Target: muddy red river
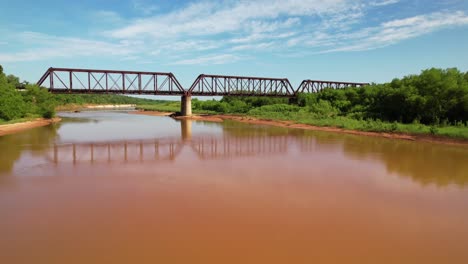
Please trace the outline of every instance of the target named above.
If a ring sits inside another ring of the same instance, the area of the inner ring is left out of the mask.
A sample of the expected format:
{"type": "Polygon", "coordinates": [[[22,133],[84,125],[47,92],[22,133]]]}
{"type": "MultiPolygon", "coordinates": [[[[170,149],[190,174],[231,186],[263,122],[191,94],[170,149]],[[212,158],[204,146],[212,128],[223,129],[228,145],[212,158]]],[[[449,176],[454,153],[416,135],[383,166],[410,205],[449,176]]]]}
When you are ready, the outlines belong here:
{"type": "Polygon", "coordinates": [[[24,263],[218,263],[468,263],[468,149],[464,147],[304,130],[245,124],[229,121],[220,123],[177,121],[167,117],[133,115],[117,112],[85,112],[64,115],[61,123],[0,137],[0,262],[5,264],[24,263]]]}

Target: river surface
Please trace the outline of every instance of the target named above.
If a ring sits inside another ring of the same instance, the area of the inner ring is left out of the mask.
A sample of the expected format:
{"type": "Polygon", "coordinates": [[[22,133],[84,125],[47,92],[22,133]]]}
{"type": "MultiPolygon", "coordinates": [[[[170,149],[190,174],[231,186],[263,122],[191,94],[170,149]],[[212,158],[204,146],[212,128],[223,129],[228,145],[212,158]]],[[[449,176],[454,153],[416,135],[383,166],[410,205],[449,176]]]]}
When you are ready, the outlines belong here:
{"type": "Polygon", "coordinates": [[[17,134],[0,137],[0,262],[5,264],[76,263],[356,263],[468,263],[468,149],[464,147],[246,124],[227,121],[220,123],[177,121],[170,118],[128,114],[121,112],[84,112],[73,114],[63,114],[63,123],[29,130],[17,134]]]}

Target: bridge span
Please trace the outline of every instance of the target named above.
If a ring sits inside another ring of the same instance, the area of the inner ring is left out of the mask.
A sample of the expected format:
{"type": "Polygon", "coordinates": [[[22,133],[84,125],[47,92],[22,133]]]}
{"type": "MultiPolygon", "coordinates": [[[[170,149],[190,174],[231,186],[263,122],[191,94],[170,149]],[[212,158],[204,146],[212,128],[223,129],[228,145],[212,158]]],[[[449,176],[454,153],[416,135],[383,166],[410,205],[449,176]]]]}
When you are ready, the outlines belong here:
{"type": "Polygon", "coordinates": [[[46,88],[53,93],[80,94],[116,94],[161,95],[175,95],[181,96],[181,114],[186,116],[192,114],[191,101],[191,96],[265,96],[294,98],[299,93],[315,93],[325,89],[341,89],[349,87],[361,87],[369,84],[366,83],[308,80],[304,80],[296,90],[287,78],[276,78],[256,77],[200,74],[187,90],[182,86],[173,73],[165,72],[124,71],[87,69],[65,68],[54,68],[50,67],[39,80],[37,84],[46,88]]]}

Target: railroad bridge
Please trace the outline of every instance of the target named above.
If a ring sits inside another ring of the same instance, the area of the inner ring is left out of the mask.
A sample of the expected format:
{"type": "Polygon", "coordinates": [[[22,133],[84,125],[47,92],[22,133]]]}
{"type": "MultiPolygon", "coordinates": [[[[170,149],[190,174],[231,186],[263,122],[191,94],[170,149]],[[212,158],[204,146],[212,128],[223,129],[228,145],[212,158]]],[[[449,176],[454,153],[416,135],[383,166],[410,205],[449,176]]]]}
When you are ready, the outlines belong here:
{"type": "Polygon", "coordinates": [[[83,69],[63,68],[54,68],[50,67],[36,84],[45,87],[52,93],[85,94],[117,94],[150,95],[172,95],[181,96],[181,114],[186,116],[192,114],[191,101],[191,96],[265,96],[294,98],[299,93],[315,93],[325,89],[341,89],[349,87],[361,87],[369,84],[367,83],[343,82],[332,81],[304,80],[295,90],[287,78],[273,78],[238,76],[200,74],[189,88],[185,89],[177,79],[173,73],[165,72],[122,71],[110,70],[83,69]]]}

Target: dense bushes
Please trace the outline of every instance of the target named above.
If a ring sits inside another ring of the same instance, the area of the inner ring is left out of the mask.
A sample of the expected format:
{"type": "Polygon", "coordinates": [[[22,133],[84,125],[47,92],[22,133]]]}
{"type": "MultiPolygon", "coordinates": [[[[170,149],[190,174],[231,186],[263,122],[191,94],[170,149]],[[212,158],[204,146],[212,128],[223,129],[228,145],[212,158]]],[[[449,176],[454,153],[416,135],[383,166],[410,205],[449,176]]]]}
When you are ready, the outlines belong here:
{"type": "Polygon", "coordinates": [[[7,121],[24,117],[25,113],[26,113],[25,108],[25,104],[21,95],[8,85],[3,85],[5,84],[0,83],[0,118],[7,121]]]}
{"type": "Polygon", "coordinates": [[[51,96],[45,89],[42,89],[35,85],[25,84],[20,84],[19,79],[11,74],[7,76],[3,73],[3,69],[0,65],[0,119],[7,121],[27,117],[33,117],[38,116],[48,118],[53,117],[55,113],[54,108],[54,104],[52,103],[51,96]],[[20,92],[15,89],[20,85],[26,89],[20,92]]]}
{"type": "Polygon", "coordinates": [[[212,100],[202,101],[197,99],[193,99],[192,102],[193,109],[196,113],[198,111],[202,111],[221,113],[247,113],[251,109],[267,105],[288,104],[288,98],[260,97],[241,97],[225,96],[220,101],[212,100]]]}
{"type": "Polygon", "coordinates": [[[139,98],[126,96],[122,95],[104,94],[100,94],[96,95],[92,94],[54,94],[53,99],[57,105],[68,105],[99,104],[138,104],[147,105],[163,103],[167,101],[139,98]]]}
{"type": "Polygon", "coordinates": [[[423,71],[420,75],[412,75],[383,84],[373,84],[362,88],[332,89],[326,89],[318,93],[310,94],[299,94],[295,104],[288,104],[288,99],[277,99],[265,97],[226,97],[219,101],[196,101],[195,109],[220,113],[240,113],[265,119],[288,120],[300,123],[321,126],[331,126],[340,128],[365,131],[386,132],[395,132],[416,134],[420,133],[447,136],[459,138],[468,138],[468,73],[462,73],[456,69],[431,69],[423,71]]]}
{"type": "Polygon", "coordinates": [[[420,75],[412,75],[384,84],[375,84],[360,88],[351,88],[338,90],[328,89],[316,94],[300,94],[298,100],[298,105],[313,108],[322,100],[327,101],[342,115],[360,119],[377,119],[385,121],[395,121],[403,123],[419,123],[435,125],[442,124],[454,124],[468,121],[468,73],[462,73],[456,69],[431,69],[423,71],[420,75]]]}
{"type": "MultiPolygon", "coordinates": [[[[294,119],[320,119],[345,118],[350,125],[354,120],[362,122],[368,122],[371,127],[382,127],[383,122],[389,125],[384,131],[395,129],[395,122],[406,124],[423,124],[434,127],[431,131],[435,133],[436,126],[454,125],[459,127],[468,125],[468,73],[463,73],[456,69],[452,68],[447,70],[437,69],[424,70],[420,75],[412,75],[383,84],[373,84],[365,87],[341,89],[325,89],[319,93],[307,94],[299,94],[295,101],[294,105],[289,104],[288,98],[257,97],[224,97],[218,101],[214,100],[202,101],[193,98],[192,104],[194,113],[226,113],[245,114],[275,118],[286,119],[292,117],[292,113],[296,113],[294,119]]],[[[173,109],[180,109],[180,104],[173,105],[173,109]]]]}
{"type": "MultiPolygon", "coordinates": [[[[428,125],[466,125],[468,121],[468,73],[463,73],[454,68],[446,69],[433,69],[424,70],[420,75],[412,75],[383,84],[373,84],[362,88],[332,89],[326,89],[318,93],[310,94],[298,94],[297,103],[301,108],[294,111],[309,112],[309,117],[318,118],[328,118],[341,116],[359,120],[378,120],[390,122],[409,123],[420,123],[428,125]]],[[[283,109],[284,105],[288,104],[288,98],[250,97],[225,97],[219,101],[194,101],[194,109],[210,111],[221,113],[251,113],[269,112],[276,113],[276,108],[285,113],[291,112],[283,109]],[[280,107],[262,107],[265,105],[277,105],[280,107]]]]}
{"type": "Polygon", "coordinates": [[[31,113],[35,113],[45,118],[52,118],[55,114],[55,102],[53,101],[53,97],[46,89],[40,88],[36,85],[27,84],[25,87],[26,91],[23,94],[23,98],[26,103],[26,112],[31,113]]]}

